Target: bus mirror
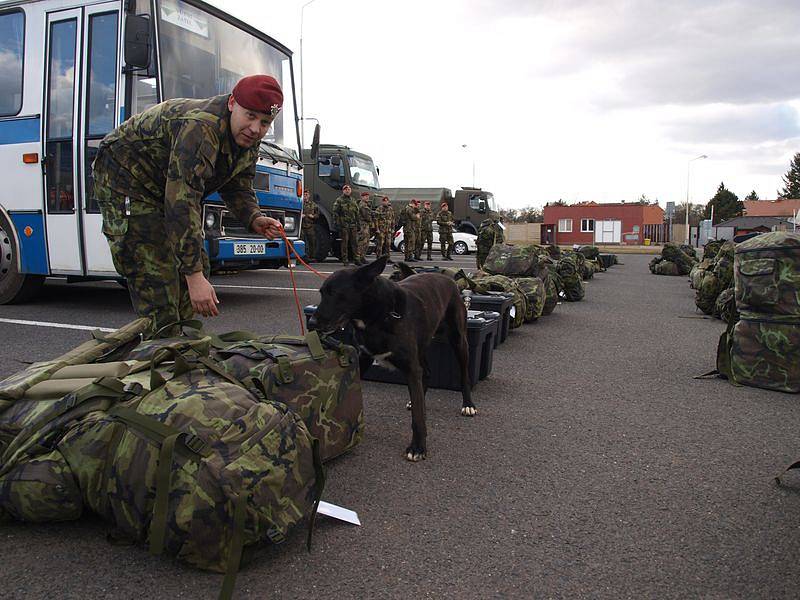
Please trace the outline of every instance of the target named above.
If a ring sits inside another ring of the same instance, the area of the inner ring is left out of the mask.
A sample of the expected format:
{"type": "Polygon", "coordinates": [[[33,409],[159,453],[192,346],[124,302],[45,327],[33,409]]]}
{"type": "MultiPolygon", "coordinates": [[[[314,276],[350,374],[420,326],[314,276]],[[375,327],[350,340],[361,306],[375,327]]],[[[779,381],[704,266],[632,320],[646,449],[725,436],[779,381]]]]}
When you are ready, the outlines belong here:
{"type": "Polygon", "coordinates": [[[142,69],[148,68],[150,64],[151,50],[150,22],[148,16],[138,15],[127,15],[125,22],[125,30],[124,51],[125,63],[127,67],[142,69]]]}

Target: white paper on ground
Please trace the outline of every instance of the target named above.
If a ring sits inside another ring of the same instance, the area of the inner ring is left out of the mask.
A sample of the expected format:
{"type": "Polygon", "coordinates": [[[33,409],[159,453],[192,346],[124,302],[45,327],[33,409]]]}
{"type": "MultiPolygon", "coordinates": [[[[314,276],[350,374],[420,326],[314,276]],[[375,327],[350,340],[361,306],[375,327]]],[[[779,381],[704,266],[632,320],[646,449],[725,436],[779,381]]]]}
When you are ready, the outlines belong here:
{"type": "Polygon", "coordinates": [[[358,515],[355,511],[349,510],[344,508],[321,500],[318,507],[318,513],[356,525],[360,526],[361,524],[358,515]]]}

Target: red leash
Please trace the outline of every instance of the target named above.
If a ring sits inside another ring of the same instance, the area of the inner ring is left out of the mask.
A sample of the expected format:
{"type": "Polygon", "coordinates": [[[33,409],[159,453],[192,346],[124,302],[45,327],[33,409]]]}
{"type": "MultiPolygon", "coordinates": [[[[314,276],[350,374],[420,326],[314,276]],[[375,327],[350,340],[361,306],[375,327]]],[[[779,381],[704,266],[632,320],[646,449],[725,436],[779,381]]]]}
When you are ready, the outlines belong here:
{"type": "Polygon", "coordinates": [[[289,270],[297,312],[299,323],[300,321],[301,334],[305,336],[304,320],[303,313],[301,308],[294,275],[294,269],[291,263],[291,256],[290,251],[294,254],[297,260],[323,280],[327,277],[316,270],[303,260],[286,235],[283,227],[280,227],[280,234],[285,243],[287,262],[287,267],[289,270]]]}

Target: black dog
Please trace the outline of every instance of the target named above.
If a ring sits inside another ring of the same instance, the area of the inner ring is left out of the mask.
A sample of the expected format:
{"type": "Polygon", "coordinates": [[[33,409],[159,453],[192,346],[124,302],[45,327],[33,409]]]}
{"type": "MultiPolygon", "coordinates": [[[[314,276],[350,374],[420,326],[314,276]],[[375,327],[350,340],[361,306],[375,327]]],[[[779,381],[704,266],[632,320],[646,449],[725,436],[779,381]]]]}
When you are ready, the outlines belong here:
{"type": "Polygon", "coordinates": [[[466,334],[466,309],[456,283],[447,276],[435,273],[415,274],[396,284],[381,276],[388,257],[382,257],[360,268],[345,268],[336,272],[327,279],[320,289],[321,300],[316,312],[309,322],[309,328],[331,333],[353,322],[362,340],[361,372],[372,364],[373,357],[385,360],[405,374],[407,378],[412,414],[412,440],[406,451],[406,458],[414,462],[426,457],[425,395],[430,371],[426,362],[426,350],[437,332],[445,333],[457,356],[460,363],[463,401],[461,415],[474,416],[477,411],[472,401],[468,369],[468,344],[466,334]]]}

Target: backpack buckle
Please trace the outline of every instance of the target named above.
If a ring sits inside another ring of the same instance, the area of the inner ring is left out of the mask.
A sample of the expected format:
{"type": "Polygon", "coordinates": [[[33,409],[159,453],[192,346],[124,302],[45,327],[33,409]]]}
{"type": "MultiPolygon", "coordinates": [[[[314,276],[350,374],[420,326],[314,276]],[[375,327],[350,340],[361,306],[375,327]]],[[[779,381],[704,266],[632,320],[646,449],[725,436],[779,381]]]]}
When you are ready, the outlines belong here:
{"type": "Polygon", "coordinates": [[[207,443],[197,436],[193,434],[189,434],[184,437],[184,443],[185,447],[196,454],[201,455],[208,449],[207,443]]]}
{"type": "Polygon", "coordinates": [[[280,544],[285,540],[285,536],[277,528],[273,526],[266,531],[266,534],[272,543],[276,544],[280,544]]]}

